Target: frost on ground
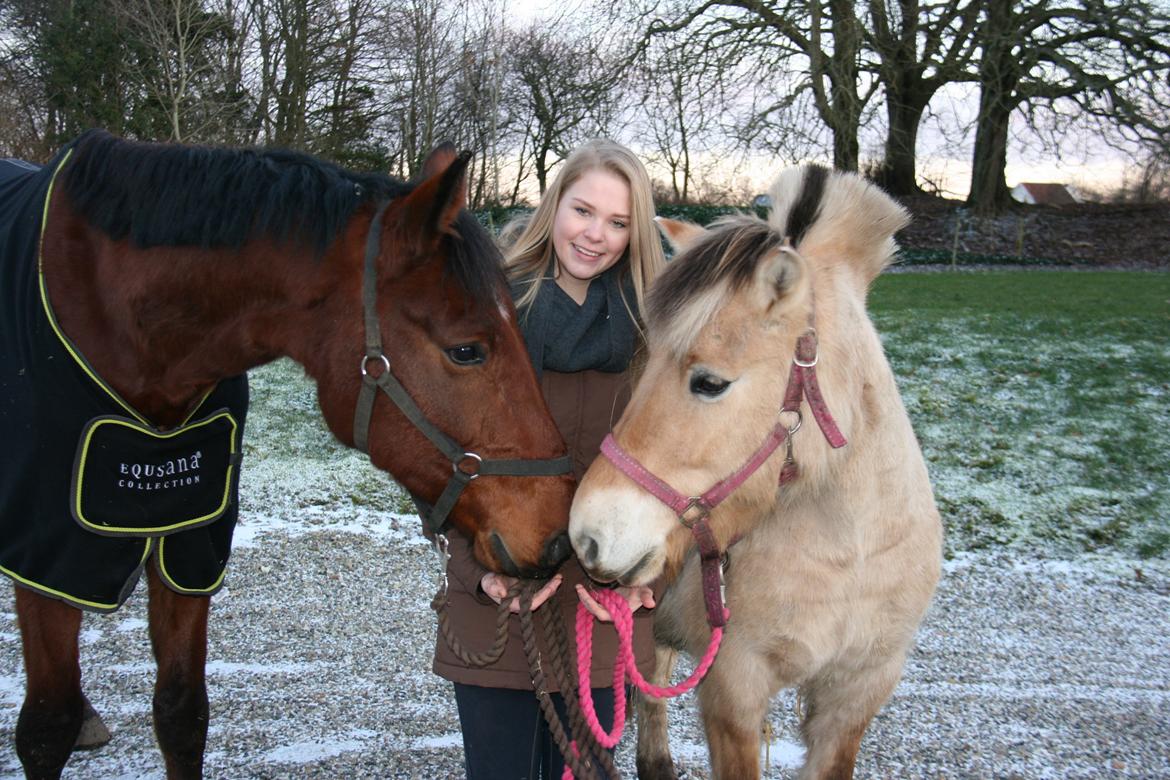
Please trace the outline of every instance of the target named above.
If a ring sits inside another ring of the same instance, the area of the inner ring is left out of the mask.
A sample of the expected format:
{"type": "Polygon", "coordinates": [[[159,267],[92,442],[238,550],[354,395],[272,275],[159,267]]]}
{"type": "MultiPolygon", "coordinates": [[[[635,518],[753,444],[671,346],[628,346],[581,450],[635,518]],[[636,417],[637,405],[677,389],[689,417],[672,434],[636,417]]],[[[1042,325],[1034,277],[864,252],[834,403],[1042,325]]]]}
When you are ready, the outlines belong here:
{"type": "MultiPolygon", "coordinates": [[[[1108,557],[1069,564],[1028,562],[1006,555],[975,554],[950,562],[901,684],[872,725],[862,745],[858,778],[1170,778],[1166,747],[1170,742],[1170,566],[1135,564],[1108,557]]],[[[213,600],[209,677],[212,716],[205,775],[217,778],[442,778],[462,775],[457,718],[449,687],[428,671],[435,621],[427,606],[436,577],[431,549],[385,532],[385,521],[336,531],[328,521],[292,522],[288,526],[260,531],[233,558],[227,589],[213,600]]],[[[114,742],[97,752],[74,754],[66,778],[163,778],[149,722],[152,669],[144,627],[144,587],[121,613],[86,617],[82,651],[86,690],[115,733],[114,742]]],[[[0,777],[18,777],[19,767],[11,745],[21,695],[22,665],[10,596],[0,612],[0,777]]],[[[771,709],[770,778],[791,777],[801,755],[792,693],[781,693],[771,709]]],[[[691,694],[672,707],[671,748],[691,779],[708,777],[704,745],[691,694]]],[[[619,749],[619,764],[633,777],[630,736],[619,749]]]]}
{"type": "MultiPolygon", "coordinates": [[[[987,519],[947,530],[965,541],[952,554],[900,686],[871,726],[860,751],[858,778],[1170,778],[1170,560],[1084,552],[1085,520],[1061,536],[1057,508],[1044,515],[1045,495],[1073,490],[1093,463],[1108,469],[1108,437],[1098,430],[1102,409],[1081,408],[1058,392],[1060,364],[1053,355],[1037,356],[1038,384],[1021,383],[994,367],[1017,353],[1015,344],[993,345],[952,333],[950,353],[913,354],[922,338],[911,334],[887,342],[910,413],[918,419],[953,420],[969,392],[986,402],[986,424],[918,425],[942,502],[982,502],[1003,518],[993,541],[975,533],[987,519]],[[1006,449],[1001,444],[1021,424],[1040,435],[1006,449]],[[985,474],[970,478],[972,452],[987,452],[985,474]],[[1061,403],[1059,414],[1029,412],[1061,403]],[[899,365],[929,366],[929,371],[899,371],[899,365]]],[[[399,490],[358,455],[334,443],[316,416],[314,393],[294,365],[282,361],[253,373],[253,402],[245,444],[240,525],[225,590],[213,599],[208,675],[212,711],[205,774],[213,778],[439,778],[462,776],[458,721],[448,685],[428,672],[435,622],[428,606],[437,578],[437,564],[399,490]]],[[[81,637],[85,689],[115,734],[110,746],[71,758],[66,778],[163,778],[150,724],[153,671],[145,629],[145,589],[141,586],[124,609],[109,616],[86,615],[81,637]]],[[[20,776],[12,739],[23,691],[23,667],[11,595],[0,596],[0,778],[20,776]]],[[[767,778],[792,777],[801,757],[793,696],[785,691],[772,704],[767,778]]],[[[708,777],[705,748],[693,694],[672,705],[671,744],[686,778],[708,777]]],[[[1121,518],[1135,502],[1156,513],[1153,524],[1165,528],[1170,518],[1166,495],[1121,474],[1115,496],[1085,491],[1085,518],[1117,501],[1121,518]]],[[[1130,409],[1164,453],[1170,424],[1158,386],[1139,382],[1130,409]]],[[[629,733],[619,750],[619,767],[634,776],[629,733]]],[[[1120,410],[1105,409],[1108,425],[1132,424],[1120,410]]],[[[1070,343],[1062,359],[1095,359],[1070,343]]]]}
{"type": "Polygon", "coordinates": [[[1165,372],[1170,350],[1162,338],[1128,336],[1125,343],[1107,332],[1070,339],[1045,331],[1028,319],[997,324],[991,336],[986,318],[972,317],[925,322],[889,316],[877,320],[904,400],[926,457],[939,507],[946,524],[948,552],[1007,547],[1030,555],[1065,557],[1107,548],[1137,555],[1162,554],[1170,539],[1170,494],[1162,473],[1165,453],[1170,451],[1170,389],[1165,372]]]}

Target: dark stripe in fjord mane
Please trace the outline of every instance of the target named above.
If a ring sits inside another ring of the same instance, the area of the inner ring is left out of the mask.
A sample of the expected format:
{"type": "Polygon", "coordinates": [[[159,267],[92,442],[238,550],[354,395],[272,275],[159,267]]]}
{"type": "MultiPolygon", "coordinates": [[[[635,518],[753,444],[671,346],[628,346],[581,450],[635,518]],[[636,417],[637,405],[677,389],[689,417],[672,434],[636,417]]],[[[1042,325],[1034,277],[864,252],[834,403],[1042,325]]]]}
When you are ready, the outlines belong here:
{"type": "MultiPolygon", "coordinates": [[[[686,304],[705,291],[727,281],[729,292],[734,292],[750,281],[761,258],[781,244],[782,237],[765,222],[749,217],[731,217],[717,221],[700,241],[675,258],[654,286],[647,302],[646,322],[654,329],[669,327],[670,322],[686,304]]],[[[787,215],[783,234],[797,247],[819,216],[830,170],[821,166],[806,166],[800,191],[787,215]]]]}
{"type": "Polygon", "coordinates": [[[808,230],[815,222],[819,215],[822,200],[830,171],[823,166],[811,165],[806,168],[800,194],[789,212],[784,232],[794,247],[798,247],[808,230]]]}

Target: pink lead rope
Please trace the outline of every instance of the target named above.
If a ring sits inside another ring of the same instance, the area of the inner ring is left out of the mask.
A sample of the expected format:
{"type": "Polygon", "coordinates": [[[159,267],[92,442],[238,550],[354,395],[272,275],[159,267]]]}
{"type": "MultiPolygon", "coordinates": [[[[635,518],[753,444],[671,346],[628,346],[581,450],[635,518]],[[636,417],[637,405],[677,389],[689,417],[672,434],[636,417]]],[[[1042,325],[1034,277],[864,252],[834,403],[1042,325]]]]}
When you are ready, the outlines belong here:
{"type": "Polygon", "coordinates": [[[614,748],[620,739],[625,725],[626,705],[625,683],[627,679],[645,694],[658,698],[672,698],[692,690],[702,679],[716,658],[723,635],[723,626],[713,627],[708,649],[693,673],[681,683],[667,687],[658,687],[646,681],[637,668],[633,650],[633,615],[625,598],[613,590],[603,590],[590,593],[611,614],[619,640],[619,649],[615,660],[613,681],[615,700],[614,726],[612,732],[607,733],[600,723],[594,706],[590,678],[594,617],[583,604],[577,604],[576,629],[579,700],[586,722],[599,743],[608,750],[614,748]]]}

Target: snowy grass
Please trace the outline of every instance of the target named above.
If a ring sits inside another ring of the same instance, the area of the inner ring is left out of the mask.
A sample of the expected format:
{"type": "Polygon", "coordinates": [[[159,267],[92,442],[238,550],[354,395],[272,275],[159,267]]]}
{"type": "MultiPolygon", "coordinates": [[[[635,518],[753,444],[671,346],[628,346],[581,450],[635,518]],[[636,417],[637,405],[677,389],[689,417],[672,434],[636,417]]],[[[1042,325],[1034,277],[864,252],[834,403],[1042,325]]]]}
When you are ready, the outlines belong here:
{"type": "Polygon", "coordinates": [[[1064,557],[1090,551],[1111,551],[1142,557],[1165,557],[1170,547],[1170,490],[1166,490],[1165,458],[1170,449],[1170,275],[1159,273],[1064,273],[1019,271],[981,274],[893,275],[880,278],[871,296],[871,309],[925,454],[947,531],[947,553],[1009,546],[1044,556],[1064,557]]]}

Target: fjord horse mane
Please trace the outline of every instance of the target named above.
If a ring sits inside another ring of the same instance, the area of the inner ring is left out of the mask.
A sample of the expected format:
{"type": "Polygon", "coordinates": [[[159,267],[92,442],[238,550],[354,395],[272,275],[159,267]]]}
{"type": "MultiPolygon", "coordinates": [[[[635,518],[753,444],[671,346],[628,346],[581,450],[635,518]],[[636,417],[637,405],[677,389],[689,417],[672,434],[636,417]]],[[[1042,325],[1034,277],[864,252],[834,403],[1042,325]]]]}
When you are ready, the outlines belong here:
{"type": "Polygon", "coordinates": [[[656,283],[648,298],[646,319],[651,338],[677,355],[683,353],[702,329],[721,308],[754,279],[760,262],[787,241],[796,250],[819,217],[830,171],[820,166],[807,166],[803,171],[803,180],[792,201],[778,219],[774,212],[771,220],[765,221],[750,215],[734,215],[715,220],[696,242],[687,246],[688,262],[671,264],[656,283]]]}
{"type": "MultiPolygon", "coordinates": [[[[355,173],[302,153],[286,150],[236,149],[127,141],[100,130],[91,130],[78,139],[73,155],[62,171],[62,184],[77,214],[115,240],[127,240],[139,249],[161,246],[190,246],[235,249],[255,239],[312,248],[319,259],[362,204],[395,199],[410,193],[416,185],[377,173],[355,173]]],[[[467,213],[461,211],[444,237],[447,251],[446,273],[454,278],[475,303],[495,306],[505,283],[499,252],[485,230],[467,213]],[[484,256],[495,258],[497,262],[482,263],[484,256]]]]}
{"type": "Polygon", "coordinates": [[[768,222],[790,239],[794,246],[806,259],[815,260],[820,268],[827,269],[834,266],[847,267],[861,273],[858,280],[867,285],[894,260],[897,252],[895,234],[907,225],[910,218],[907,211],[872,182],[859,175],[835,174],[817,165],[783,171],[770,188],[771,208],[768,222]]]}

